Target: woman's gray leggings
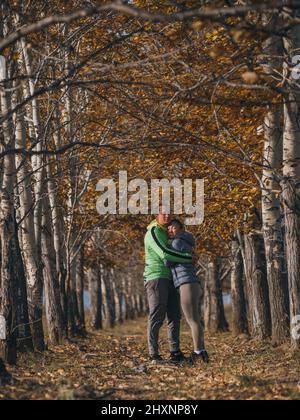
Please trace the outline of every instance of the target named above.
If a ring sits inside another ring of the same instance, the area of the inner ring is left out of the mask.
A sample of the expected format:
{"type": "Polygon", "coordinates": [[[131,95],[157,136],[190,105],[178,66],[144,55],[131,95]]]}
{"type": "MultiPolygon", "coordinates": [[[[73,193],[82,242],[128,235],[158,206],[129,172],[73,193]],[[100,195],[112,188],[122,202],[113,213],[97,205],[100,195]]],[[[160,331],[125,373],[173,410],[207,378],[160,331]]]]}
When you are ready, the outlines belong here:
{"type": "Polygon", "coordinates": [[[199,283],[187,283],[180,286],[180,290],[181,304],[183,312],[188,323],[191,329],[194,343],[194,350],[199,351],[205,349],[204,335],[204,331],[201,316],[201,305],[200,301],[201,295],[201,287],[199,283]]]}

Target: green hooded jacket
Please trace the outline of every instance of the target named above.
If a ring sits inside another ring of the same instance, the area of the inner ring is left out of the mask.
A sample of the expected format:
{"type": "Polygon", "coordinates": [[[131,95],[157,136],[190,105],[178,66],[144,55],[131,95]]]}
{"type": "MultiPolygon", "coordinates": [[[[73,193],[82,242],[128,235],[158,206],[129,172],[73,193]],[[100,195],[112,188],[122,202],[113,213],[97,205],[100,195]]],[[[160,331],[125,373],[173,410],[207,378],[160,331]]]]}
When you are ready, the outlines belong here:
{"type": "Polygon", "coordinates": [[[176,263],[192,263],[192,258],[191,254],[178,252],[169,248],[167,229],[156,221],[153,221],[148,227],[144,242],[145,244],[145,266],[144,277],[146,281],[162,278],[171,278],[172,276],[171,270],[165,265],[164,260],[176,263]]]}

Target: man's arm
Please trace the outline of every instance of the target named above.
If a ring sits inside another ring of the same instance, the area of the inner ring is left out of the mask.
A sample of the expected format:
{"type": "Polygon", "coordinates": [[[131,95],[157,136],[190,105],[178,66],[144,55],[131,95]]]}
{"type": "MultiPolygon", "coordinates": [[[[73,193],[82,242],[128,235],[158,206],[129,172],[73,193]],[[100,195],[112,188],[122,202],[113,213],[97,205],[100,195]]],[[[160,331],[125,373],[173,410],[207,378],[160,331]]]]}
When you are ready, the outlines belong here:
{"type": "Polygon", "coordinates": [[[151,238],[151,246],[154,251],[158,254],[161,259],[177,263],[192,263],[192,258],[191,254],[174,251],[173,249],[168,248],[163,239],[159,229],[153,227],[150,232],[151,238]]]}

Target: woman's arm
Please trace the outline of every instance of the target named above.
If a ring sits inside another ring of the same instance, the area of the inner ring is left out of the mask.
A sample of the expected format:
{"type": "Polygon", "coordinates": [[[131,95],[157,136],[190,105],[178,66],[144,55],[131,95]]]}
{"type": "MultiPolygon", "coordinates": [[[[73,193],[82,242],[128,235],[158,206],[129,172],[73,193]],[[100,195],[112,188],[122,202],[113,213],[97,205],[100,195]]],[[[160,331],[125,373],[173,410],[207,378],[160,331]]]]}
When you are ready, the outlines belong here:
{"type": "Polygon", "coordinates": [[[161,259],[177,263],[192,263],[192,255],[189,253],[184,253],[176,251],[167,247],[164,240],[163,236],[160,231],[161,230],[154,227],[150,230],[151,240],[151,246],[154,251],[158,254],[161,259]]]}

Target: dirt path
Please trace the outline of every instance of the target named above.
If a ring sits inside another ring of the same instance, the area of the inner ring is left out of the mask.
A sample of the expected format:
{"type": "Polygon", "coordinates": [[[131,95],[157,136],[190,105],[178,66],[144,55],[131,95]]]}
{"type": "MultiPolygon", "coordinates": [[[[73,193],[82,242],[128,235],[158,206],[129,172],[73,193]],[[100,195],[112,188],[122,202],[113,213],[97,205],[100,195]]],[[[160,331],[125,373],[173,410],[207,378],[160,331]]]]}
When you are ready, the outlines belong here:
{"type": "MultiPolygon", "coordinates": [[[[274,349],[268,344],[259,344],[245,339],[235,339],[229,334],[225,334],[208,337],[207,342],[212,361],[208,367],[201,364],[194,366],[187,365],[179,367],[168,364],[160,366],[151,365],[147,360],[147,351],[145,335],[146,327],[146,319],[141,319],[127,324],[114,330],[90,334],[88,339],[80,340],[59,348],[53,348],[42,355],[27,354],[20,357],[18,368],[9,369],[15,378],[14,384],[0,388],[0,399],[159,399],[300,399],[300,359],[294,355],[285,347],[274,349]]],[[[183,350],[189,354],[191,342],[188,330],[184,326],[183,339],[183,350]]],[[[164,332],[162,345],[163,353],[167,356],[167,345],[164,332]]]]}

